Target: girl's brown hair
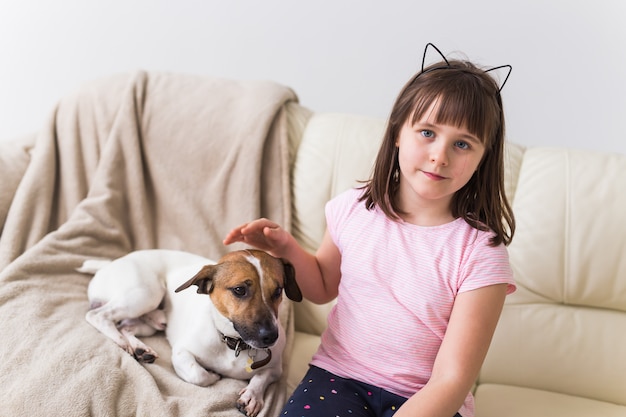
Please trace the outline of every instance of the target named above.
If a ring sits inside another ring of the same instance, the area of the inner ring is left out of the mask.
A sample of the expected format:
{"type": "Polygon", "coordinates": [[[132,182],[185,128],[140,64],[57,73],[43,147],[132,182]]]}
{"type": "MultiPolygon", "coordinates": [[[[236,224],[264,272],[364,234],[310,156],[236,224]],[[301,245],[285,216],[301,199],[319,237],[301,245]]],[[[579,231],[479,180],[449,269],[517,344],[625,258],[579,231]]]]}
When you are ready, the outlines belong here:
{"type": "Polygon", "coordinates": [[[396,142],[402,127],[411,117],[411,123],[417,123],[434,102],[437,106],[435,123],[451,125],[466,129],[481,140],[485,147],[485,152],[477,170],[465,186],[454,194],[451,204],[451,213],[456,218],[461,217],[474,228],[495,233],[489,242],[493,246],[510,243],[515,232],[515,219],[504,190],[504,148],[505,126],[502,102],[498,85],[492,77],[470,62],[453,60],[432,65],[413,77],[401,90],[392,109],[380,149],[375,162],[372,178],[362,187],[363,193],[360,198],[370,210],[377,206],[392,220],[398,220],[401,211],[397,204],[398,182],[394,180],[394,172],[399,169],[396,142]]]}

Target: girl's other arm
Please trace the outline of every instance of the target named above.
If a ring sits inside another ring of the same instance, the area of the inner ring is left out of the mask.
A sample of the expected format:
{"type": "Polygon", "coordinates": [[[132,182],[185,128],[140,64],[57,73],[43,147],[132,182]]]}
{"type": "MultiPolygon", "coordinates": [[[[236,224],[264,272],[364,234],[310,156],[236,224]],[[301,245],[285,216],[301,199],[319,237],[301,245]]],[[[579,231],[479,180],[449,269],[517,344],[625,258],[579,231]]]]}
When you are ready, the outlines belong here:
{"type": "Polygon", "coordinates": [[[315,303],[322,304],[330,301],[337,296],[340,277],[340,265],[341,257],[338,249],[326,231],[322,242],[315,255],[308,253],[300,246],[292,235],[283,229],[277,224],[266,219],[259,219],[235,228],[224,238],[224,244],[228,245],[237,242],[243,242],[269,253],[273,256],[286,259],[294,266],[296,273],[296,279],[304,297],[315,303]]]}
{"type": "Polygon", "coordinates": [[[430,380],[422,389],[411,397],[396,413],[395,417],[440,417],[449,417],[458,412],[477,377],[487,352],[506,297],[507,284],[496,284],[459,294],[456,298],[444,339],[436,358],[430,380]]]}

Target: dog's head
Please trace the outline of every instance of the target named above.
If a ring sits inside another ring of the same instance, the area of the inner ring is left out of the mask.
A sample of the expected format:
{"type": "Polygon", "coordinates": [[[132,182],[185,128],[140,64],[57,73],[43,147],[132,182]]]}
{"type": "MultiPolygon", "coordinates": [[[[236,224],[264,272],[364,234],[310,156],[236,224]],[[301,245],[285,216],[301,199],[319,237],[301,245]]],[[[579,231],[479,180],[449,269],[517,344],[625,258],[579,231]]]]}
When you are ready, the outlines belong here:
{"type": "Polygon", "coordinates": [[[279,335],[278,308],[282,300],[283,289],[289,300],[302,301],[302,295],[295,279],[295,270],[289,262],[273,257],[265,252],[257,250],[242,250],[229,253],[220,259],[217,264],[203,266],[199,272],[174,291],[178,292],[196,284],[198,294],[208,294],[217,310],[231,322],[243,341],[255,348],[267,348],[275,343],[279,335]]]}

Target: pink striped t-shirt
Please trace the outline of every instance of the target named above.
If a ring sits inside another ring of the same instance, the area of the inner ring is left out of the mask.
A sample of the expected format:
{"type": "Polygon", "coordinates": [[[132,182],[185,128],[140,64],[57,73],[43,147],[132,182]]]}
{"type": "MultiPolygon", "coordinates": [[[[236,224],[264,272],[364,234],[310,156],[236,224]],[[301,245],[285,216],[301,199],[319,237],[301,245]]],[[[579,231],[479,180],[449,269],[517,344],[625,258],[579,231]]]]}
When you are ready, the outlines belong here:
{"type": "MultiPolygon", "coordinates": [[[[328,317],[328,328],[323,332],[321,345],[312,360],[312,364],[342,377],[355,379],[408,398],[424,386],[430,377],[434,361],[444,336],[456,294],[494,284],[508,283],[508,294],[516,290],[505,245],[494,247],[488,245],[491,234],[473,228],[460,218],[441,226],[425,227],[388,219],[379,208],[367,211],[364,202],[357,201],[362,191],[353,189],[340,194],[326,205],[327,226],[332,239],[342,254],[341,277],[337,302],[328,317]]],[[[464,417],[473,417],[473,397],[469,393],[459,413],[464,417]]]]}

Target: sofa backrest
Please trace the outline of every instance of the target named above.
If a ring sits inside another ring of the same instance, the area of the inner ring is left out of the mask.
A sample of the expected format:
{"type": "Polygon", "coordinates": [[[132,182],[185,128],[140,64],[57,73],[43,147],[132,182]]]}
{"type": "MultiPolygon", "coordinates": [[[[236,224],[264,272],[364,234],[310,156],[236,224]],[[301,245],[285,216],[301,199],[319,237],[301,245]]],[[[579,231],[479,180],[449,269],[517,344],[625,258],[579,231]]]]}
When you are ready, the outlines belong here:
{"type": "Polygon", "coordinates": [[[519,290],[508,298],[487,358],[480,375],[479,383],[494,383],[532,388],[626,405],[626,156],[562,149],[532,148],[524,152],[512,206],[517,220],[517,232],[508,250],[519,290]]]}
{"type": "MultiPolygon", "coordinates": [[[[507,301],[478,383],[494,383],[548,390],[626,405],[626,210],[626,156],[559,149],[526,148],[507,142],[505,166],[507,195],[512,202],[517,222],[517,232],[508,250],[519,289],[507,301]]],[[[296,149],[293,171],[293,233],[297,240],[312,253],[321,241],[325,228],[324,205],[333,196],[369,177],[385,126],[385,120],[351,115],[314,113],[295,105],[289,117],[299,120],[299,125],[292,132],[296,149]]],[[[296,330],[319,335],[326,326],[326,316],[333,303],[321,306],[304,301],[296,305],[296,330]]]]}
{"type": "MultiPolygon", "coordinates": [[[[293,207],[292,223],[293,235],[307,251],[314,252],[321,242],[326,226],[324,208],[327,201],[343,191],[369,178],[383,132],[385,122],[378,119],[352,115],[334,114],[311,114],[302,130],[301,139],[295,158],[292,177],[293,207]]],[[[304,301],[295,305],[295,316],[296,330],[318,335],[326,328],[326,317],[334,302],[321,306],[304,301]]],[[[302,121],[302,109],[293,109],[290,118],[297,114],[302,121]]]]}

